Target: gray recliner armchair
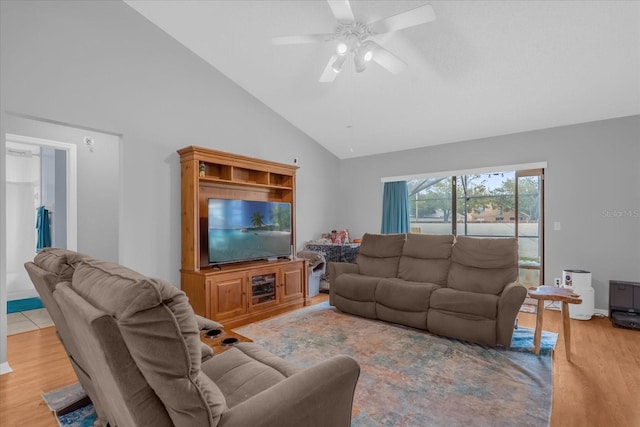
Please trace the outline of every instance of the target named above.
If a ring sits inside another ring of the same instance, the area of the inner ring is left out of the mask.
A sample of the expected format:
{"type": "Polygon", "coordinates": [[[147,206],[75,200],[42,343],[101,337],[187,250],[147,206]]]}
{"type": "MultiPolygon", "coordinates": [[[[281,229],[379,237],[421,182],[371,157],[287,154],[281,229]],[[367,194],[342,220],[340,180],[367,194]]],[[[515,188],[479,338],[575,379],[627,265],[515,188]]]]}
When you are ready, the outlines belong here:
{"type": "Polygon", "coordinates": [[[81,358],[87,361],[86,370],[92,381],[99,401],[103,404],[111,425],[124,426],[328,426],[346,426],[350,425],[353,396],[359,373],[359,364],[349,356],[336,356],[307,369],[301,369],[279,358],[253,343],[242,343],[203,361],[198,323],[184,293],[165,281],[149,278],[119,265],[92,259],[83,259],[76,267],[71,281],[57,284],[53,297],[69,327],[69,334],[77,345],[81,358]]]}
{"type": "MultiPolygon", "coordinates": [[[[95,407],[98,418],[96,425],[105,427],[109,422],[110,417],[106,410],[106,406],[101,400],[87,368],[88,362],[84,357],[70,331],[66,320],[53,296],[57,284],[66,281],[71,281],[77,265],[84,259],[90,259],[87,255],[73,251],[57,248],[45,248],[37,254],[32,262],[28,262],[24,265],[43,303],[55,325],[57,334],[68,356],[77,378],[95,407]]],[[[219,323],[196,315],[199,330],[223,327],[219,323]]],[[[213,352],[209,346],[201,344],[202,362],[213,356],[213,352]]],[[[115,425],[112,420],[111,425],[115,425]]]]}
{"type": "Polygon", "coordinates": [[[43,303],[55,325],[57,334],[67,354],[76,376],[94,405],[98,419],[97,425],[107,426],[108,419],[102,403],[99,398],[87,369],[88,364],[79,350],[56,301],[54,300],[53,293],[57,284],[63,281],[70,281],[78,263],[88,256],[76,252],[54,248],[46,248],[35,256],[34,261],[25,263],[24,265],[43,303]]]}

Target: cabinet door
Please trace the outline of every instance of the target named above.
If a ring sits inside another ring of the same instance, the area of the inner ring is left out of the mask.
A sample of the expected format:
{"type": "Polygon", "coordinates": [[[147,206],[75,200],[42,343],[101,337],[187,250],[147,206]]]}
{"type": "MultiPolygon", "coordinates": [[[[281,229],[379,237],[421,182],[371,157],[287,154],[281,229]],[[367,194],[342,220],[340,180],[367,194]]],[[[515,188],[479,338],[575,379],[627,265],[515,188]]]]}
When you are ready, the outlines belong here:
{"type": "Polygon", "coordinates": [[[246,287],[247,277],[245,272],[233,273],[216,275],[215,277],[207,280],[211,282],[209,287],[211,293],[210,298],[212,315],[214,319],[219,321],[246,313],[246,287]]]}
{"type": "Polygon", "coordinates": [[[282,303],[304,298],[305,294],[304,278],[305,270],[304,265],[305,267],[304,261],[293,263],[281,267],[281,277],[279,287],[279,299],[282,303]]]}
{"type": "Polygon", "coordinates": [[[254,312],[276,305],[278,302],[276,293],[278,284],[280,280],[277,269],[271,268],[267,269],[255,270],[249,272],[249,278],[248,283],[249,287],[248,298],[248,308],[249,312],[254,312]]]}

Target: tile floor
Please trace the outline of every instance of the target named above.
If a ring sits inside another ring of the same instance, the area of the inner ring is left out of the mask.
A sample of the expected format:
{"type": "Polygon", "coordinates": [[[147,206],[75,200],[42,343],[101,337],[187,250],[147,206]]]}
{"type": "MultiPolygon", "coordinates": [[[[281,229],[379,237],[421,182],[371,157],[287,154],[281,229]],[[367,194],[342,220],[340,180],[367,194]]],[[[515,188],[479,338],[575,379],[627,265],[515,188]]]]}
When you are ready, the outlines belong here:
{"type": "Polygon", "coordinates": [[[38,309],[21,312],[7,314],[8,323],[7,328],[7,334],[10,335],[34,330],[47,327],[54,326],[53,322],[45,308],[38,309]]]}

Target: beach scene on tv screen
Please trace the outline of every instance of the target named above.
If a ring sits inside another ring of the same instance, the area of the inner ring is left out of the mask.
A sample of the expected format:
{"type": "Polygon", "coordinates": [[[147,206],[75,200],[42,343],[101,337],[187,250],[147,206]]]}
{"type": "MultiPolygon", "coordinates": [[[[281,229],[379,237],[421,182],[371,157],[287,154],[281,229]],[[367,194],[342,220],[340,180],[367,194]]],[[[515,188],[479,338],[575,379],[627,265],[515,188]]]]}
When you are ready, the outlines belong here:
{"type": "Polygon", "coordinates": [[[291,255],[291,206],[287,203],[251,201],[243,200],[209,199],[208,204],[208,224],[209,258],[210,263],[219,263],[286,256],[291,255]]]}

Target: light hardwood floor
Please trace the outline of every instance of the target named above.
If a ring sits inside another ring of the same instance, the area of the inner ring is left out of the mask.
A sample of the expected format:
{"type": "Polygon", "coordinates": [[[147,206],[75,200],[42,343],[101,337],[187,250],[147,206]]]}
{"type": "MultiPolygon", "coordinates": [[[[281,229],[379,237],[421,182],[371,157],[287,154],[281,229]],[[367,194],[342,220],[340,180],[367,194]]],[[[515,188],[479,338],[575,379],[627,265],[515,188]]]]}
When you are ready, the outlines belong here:
{"type": "MultiPolygon", "coordinates": [[[[608,319],[599,318],[588,321],[571,320],[573,353],[571,362],[566,361],[564,343],[560,335],[554,358],[552,427],[614,426],[625,427],[640,427],[640,402],[638,395],[640,388],[640,332],[612,327],[608,319]]],[[[22,426],[37,427],[55,427],[57,423],[40,397],[42,393],[76,382],[74,373],[56,336],[54,328],[46,328],[35,331],[27,332],[8,337],[8,361],[14,372],[0,376],[0,425],[4,427],[22,426]]],[[[544,329],[559,332],[562,324],[559,311],[545,310],[544,329]]],[[[526,327],[535,327],[535,314],[520,313],[519,324],[526,327]]],[[[314,303],[326,300],[327,296],[322,294],[314,299],[314,303]]],[[[519,424],[514,419],[514,427],[519,424]]]]}

